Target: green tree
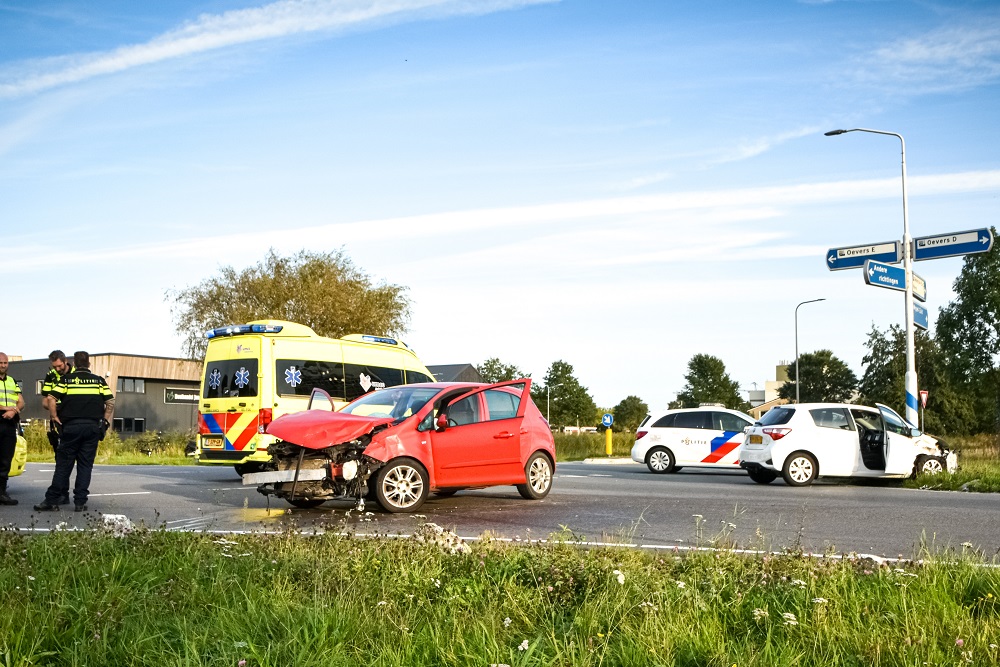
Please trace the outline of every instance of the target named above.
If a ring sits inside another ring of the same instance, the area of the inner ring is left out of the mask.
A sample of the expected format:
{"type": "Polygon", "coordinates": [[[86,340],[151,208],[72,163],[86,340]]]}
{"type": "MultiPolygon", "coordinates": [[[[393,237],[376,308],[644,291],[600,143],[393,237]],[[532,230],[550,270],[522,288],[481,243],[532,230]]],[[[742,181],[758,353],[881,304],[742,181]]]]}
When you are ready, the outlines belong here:
{"type": "Polygon", "coordinates": [[[749,407],[747,402],[742,398],[738,383],[731,379],[727,373],[723,361],[715,356],[704,354],[695,354],[688,364],[688,372],[685,376],[687,383],[670,407],[697,407],[703,404],[722,404],[729,409],[745,410],[749,407]]]}
{"type": "MultiPolygon", "coordinates": [[[[970,403],[975,414],[972,432],[1000,433],[1000,251],[993,247],[992,252],[970,255],[965,258],[961,272],[953,284],[955,299],[940,309],[936,325],[937,338],[949,378],[955,387],[970,403]]],[[[997,244],[997,231],[993,227],[994,243],[997,244]]]]}
{"type": "MultiPolygon", "coordinates": [[[[798,361],[799,371],[802,377],[799,392],[799,399],[803,402],[831,402],[842,403],[851,401],[858,386],[858,378],[845,362],[834,356],[831,350],[820,350],[800,355],[798,361]]],[[[790,381],[781,386],[778,392],[778,397],[794,401],[796,396],[796,384],[799,380],[795,375],[795,364],[789,366],[790,381]]]]}
{"type": "Polygon", "coordinates": [[[530,374],[523,371],[515,365],[509,364],[504,364],[498,357],[494,357],[488,359],[475,367],[482,377],[484,382],[492,383],[496,383],[530,377],[530,374]]]}
{"type": "Polygon", "coordinates": [[[550,423],[554,425],[596,426],[599,421],[596,404],[586,388],[582,386],[574,374],[573,365],[559,359],[551,364],[541,384],[532,386],[532,398],[543,414],[550,413],[550,423]]]}
{"type": "MultiPolygon", "coordinates": [[[[966,435],[972,431],[976,420],[972,404],[952,382],[945,363],[945,357],[937,341],[926,332],[918,330],[915,334],[915,358],[919,389],[929,391],[928,407],[923,412],[925,430],[940,435],[966,435]]],[[[890,406],[902,415],[905,403],[905,331],[900,325],[891,325],[885,333],[873,327],[865,344],[869,351],[863,358],[864,372],[858,386],[862,402],[869,405],[880,403],[890,406]]]]}
{"type": "Polygon", "coordinates": [[[375,285],[369,276],[355,266],[342,250],[326,253],[303,250],[289,257],[281,257],[272,248],[261,262],[242,271],[230,266],[222,267],[217,276],[209,278],[194,286],[167,292],[167,299],[172,302],[171,311],[186,353],[193,358],[203,358],[207,344],[203,332],[217,327],[263,319],[275,319],[291,321],[309,326],[319,335],[337,337],[352,333],[397,336],[404,332],[409,318],[410,301],[406,296],[407,288],[382,282],[375,285]]]}
{"type": "Polygon", "coordinates": [[[614,407],[611,412],[614,418],[612,429],[618,432],[634,432],[642,420],[649,412],[649,408],[647,404],[638,397],[633,395],[629,395],[614,407]]]}

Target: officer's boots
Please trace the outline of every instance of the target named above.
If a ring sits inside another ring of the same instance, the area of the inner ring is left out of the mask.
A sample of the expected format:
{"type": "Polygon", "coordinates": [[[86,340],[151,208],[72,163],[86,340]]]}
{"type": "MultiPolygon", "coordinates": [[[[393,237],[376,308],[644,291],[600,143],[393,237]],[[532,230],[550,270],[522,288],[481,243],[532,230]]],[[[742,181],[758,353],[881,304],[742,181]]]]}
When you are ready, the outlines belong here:
{"type": "Polygon", "coordinates": [[[11,506],[18,504],[18,500],[12,498],[8,495],[6,487],[0,487],[0,505],[11,506]]]}

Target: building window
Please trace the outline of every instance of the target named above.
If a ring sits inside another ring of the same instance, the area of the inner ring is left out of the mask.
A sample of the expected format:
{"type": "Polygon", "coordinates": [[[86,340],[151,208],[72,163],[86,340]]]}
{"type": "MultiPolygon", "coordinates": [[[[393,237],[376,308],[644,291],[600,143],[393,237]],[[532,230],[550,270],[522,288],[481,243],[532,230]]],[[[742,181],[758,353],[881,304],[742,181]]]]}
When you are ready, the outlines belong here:
{"type": "Polygon", "coordinates": [[[124,433],[141,433],[145,432],[145,418],[113,418],[112,427],[115,432],[124,433]]]}
{"type": "Polygon", "coordinates": [[[118,377],[116,388],[117,392],[132,393],[145,393],[145,380],[140,378],[118,377]]]}

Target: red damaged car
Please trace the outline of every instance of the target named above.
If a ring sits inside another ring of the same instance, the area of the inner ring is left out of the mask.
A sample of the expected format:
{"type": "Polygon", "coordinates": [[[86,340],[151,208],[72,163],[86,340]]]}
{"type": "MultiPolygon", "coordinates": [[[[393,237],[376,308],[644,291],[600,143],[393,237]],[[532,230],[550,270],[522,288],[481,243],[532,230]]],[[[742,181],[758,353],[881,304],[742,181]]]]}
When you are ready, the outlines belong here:
{"type": "Polygon", "coordinates": [[[411,512],[420,507],[430,493],[445,497],[464,489],[513,484],[525,499],[545,498],[551,487],[555,461],[554,443],[548,424],[530,398],[530,379],[488,385],[467,383],[428,383],[396,386],[368,393],[336,412],[328,394],[319,389],[314,390],[308,411],[281,416],[266,427],[268,432],[280,440],[269,447],[272,460],[267,471],[243,475],[243,485],[256,485],[259,492],[283,498],[298,508],[311,508],[333,499],[373,499],[388,512],[411,512]]]}

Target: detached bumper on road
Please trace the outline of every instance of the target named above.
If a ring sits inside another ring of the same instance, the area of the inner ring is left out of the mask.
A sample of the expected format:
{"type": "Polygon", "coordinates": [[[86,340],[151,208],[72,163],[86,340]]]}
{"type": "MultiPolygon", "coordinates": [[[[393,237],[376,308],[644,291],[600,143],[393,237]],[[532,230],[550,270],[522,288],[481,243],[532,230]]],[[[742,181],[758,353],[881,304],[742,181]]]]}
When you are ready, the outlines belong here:
{"type": "MultiPolygon", "coordinates": [[[[242,482],[244,486],[254,486],[262,484],[285,482],[294,482],[296,479],[296,470],[292,470],[271,471],[255,473],[249,473],[242,476],[242,482]]],[[[328,471],[324,468],[311,468],[307,469],[301,469],[298,474],[298,481],[317,481],[325,479],[328,471]]]]}

